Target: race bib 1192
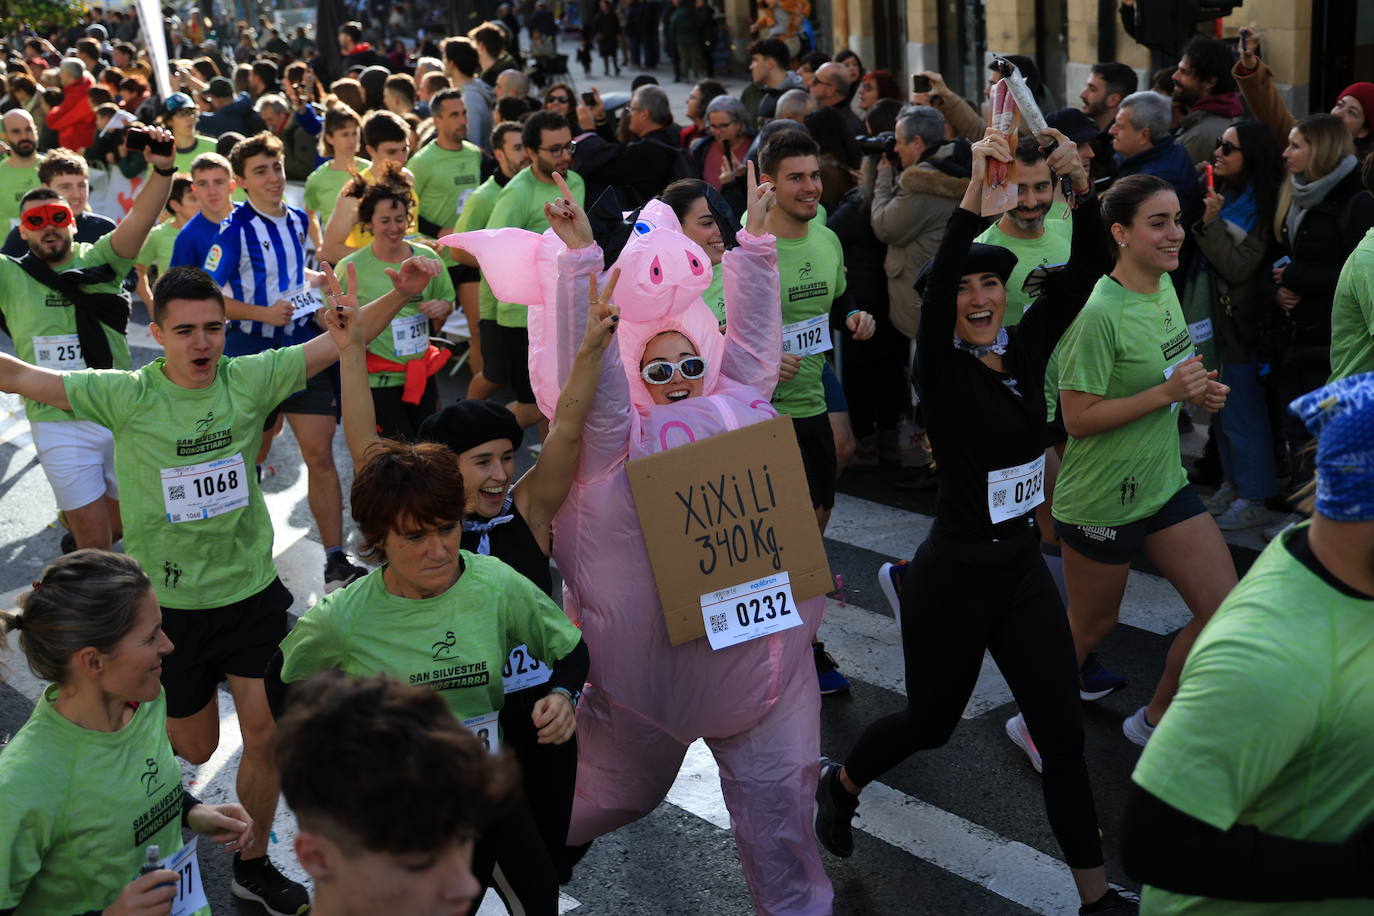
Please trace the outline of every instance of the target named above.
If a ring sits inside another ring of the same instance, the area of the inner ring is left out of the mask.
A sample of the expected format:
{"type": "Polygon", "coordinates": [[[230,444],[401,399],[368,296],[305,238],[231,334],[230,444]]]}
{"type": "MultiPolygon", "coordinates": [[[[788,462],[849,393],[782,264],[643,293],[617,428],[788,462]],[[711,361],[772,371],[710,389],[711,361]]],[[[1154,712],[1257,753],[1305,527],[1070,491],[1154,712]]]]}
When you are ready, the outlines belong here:
{"type": "Polygon", "coordinates": [[[829,329],[829,314],[821,314],[809,319],[785,325],[782,330],[783,334],[783,353],[803,357],[826,352],[834,348],[829,329]]]}

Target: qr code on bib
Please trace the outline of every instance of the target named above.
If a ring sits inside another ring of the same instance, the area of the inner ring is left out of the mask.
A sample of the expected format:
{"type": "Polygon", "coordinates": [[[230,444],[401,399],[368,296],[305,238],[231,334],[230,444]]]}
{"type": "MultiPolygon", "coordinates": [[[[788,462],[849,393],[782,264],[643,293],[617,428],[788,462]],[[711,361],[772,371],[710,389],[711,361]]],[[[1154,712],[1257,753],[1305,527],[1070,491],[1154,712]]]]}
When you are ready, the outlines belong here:
{"type": "Polygon", "coordinates": [[[713,633],[721,633],[727,629],[727,615],[724,613],[711,615],[710,622],[713,633]]]}
{"type": "Polygon", "coordinates": [[[1006,501],[1006,490],[998,490],[993,492],[993,507],[996,508],[1004,506],[1006,501]]]}
{"type": "Polygon", "coordinates": [[[36,359],[40,361],[46,361],[51,359],[51,351],[46,349],[38,349],[36,352],[36,359]]]}
{"type": "Polygon", "coordinates": [[[168,487],[168,498],[171,500],[183,500],[185,497],[185,493],[184,486],[180,485],[176,485],[168,487]]]}

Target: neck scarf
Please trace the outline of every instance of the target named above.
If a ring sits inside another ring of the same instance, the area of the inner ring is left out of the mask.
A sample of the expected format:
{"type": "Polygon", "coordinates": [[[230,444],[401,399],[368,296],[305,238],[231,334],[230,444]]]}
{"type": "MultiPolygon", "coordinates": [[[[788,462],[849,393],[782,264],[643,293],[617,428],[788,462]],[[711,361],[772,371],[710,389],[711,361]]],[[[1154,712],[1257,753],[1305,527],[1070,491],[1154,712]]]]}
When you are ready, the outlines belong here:
{"type": "Polygon", "coordinates": [[[990,345],[973,345],[961,339],[957,335],[953,337],[953,344],[955,348],[971,354],[975,358],[981,359],[981,357],[989,353],[994,353],[1000,355],[1004,354],[1009,343],[1009,334],[1004,326],[999,330],[996,340],[990,345]]]}
{"type": "Polygon", "coordinates": [[[1304,180],[1295,174],[1289,177],[1292,192],[1292,203],[1286,217],[1286,224],[1290,244],[1294,241],[1301,224],[1310,208],[1322,202],[1335,186],[1354,170],[1359,160],[1353,154],[1345,156],[1330,173],[1318,179],[1304,180]]]}
{"type": "Polygon", "coordinates": [[[497,516],[487,520],[465,519],[462,524],[463,533],[478,532],[480,536],[477,553],[485,556],[490,555],[490,531],[513,520],[515,514],[511,511],[513,502],[513,492],[508,492],[501,509],[497,516]]]}

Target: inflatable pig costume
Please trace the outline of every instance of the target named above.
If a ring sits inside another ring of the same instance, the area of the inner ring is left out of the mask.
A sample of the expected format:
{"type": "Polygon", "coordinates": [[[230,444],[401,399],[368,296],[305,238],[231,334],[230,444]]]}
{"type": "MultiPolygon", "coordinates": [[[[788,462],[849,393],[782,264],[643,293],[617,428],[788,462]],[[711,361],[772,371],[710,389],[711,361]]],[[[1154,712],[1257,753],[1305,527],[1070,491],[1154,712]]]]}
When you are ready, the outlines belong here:
{"type": "MultiPolygon", "coordinates": [[[[665,799],[691,742],[703,738],[718,762],[725,801],[752,898],[759,913],[817,916],[831,912],[832,894],[811,829],[812,808],[819,767],[819,696],[810,646],[824,611],[823,596],[799,604],[804,625],[714,652],[705,638],[671,647],[625,467],[627,461],[774,417],[769,400],[777,381],[782,339],[774,239],[739,232],[739,246],[723,255],[727,336],[701,297],[712,277],[705,253],[684,235],[672,210],[657,200],[644,208],[634,234],[615,264],[622,270],[612,300],[621,309],[616,344],[606,352],[594,406],[585,425],[578,478],[554,523],[553,552],[564,580],[564,611],[581,627],[592,656],[589,681],[577,712],[579,762],[569,844],[580,845],[646,815],[665,799]],[[708,362],[701,396],[665,405],[654,404],[638,369],[649,340],[665,331],[680,331],[708,362]]],[[[474,253],[498,298],[530,304],[530,373],[544,415],[550,416],[586,329],[589,275],[599,272],[603,255],[597,245],[569,251],[550,229],[542,237],[515,228],[464,233],[443,241],[474,253]]]]}

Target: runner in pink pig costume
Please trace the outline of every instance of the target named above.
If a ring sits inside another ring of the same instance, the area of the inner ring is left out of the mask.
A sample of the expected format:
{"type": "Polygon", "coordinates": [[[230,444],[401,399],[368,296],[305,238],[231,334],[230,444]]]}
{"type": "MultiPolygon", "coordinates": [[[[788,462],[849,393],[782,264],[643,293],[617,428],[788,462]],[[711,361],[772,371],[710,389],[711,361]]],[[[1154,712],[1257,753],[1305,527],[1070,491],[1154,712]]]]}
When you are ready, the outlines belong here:
{"type": "MultiPolygon", "coordinates": [[[[627,461],[772,418],[769,399],[778,379],[782,335],[774,239],[761,229],[774,196],[771,184],[756,187],[751,166],[747,226],[723,260],[727,335],[701,297],[712,277],[706,254],[683,234],[671,209],[657,200],[647,205],[609,280],[619,312],[618,345],[607,350],[594,406],[584,426],[580,469],[570,495],[554,521],[553,552],[564,580],[564,611],[581,627],[592,657],[588,684],[576,714],[580,752],[569,844],[580,845],[648,814],[666,797],[691,742],[702,737],[714,755],[747,883],[759,914],[814,916],[831,913],[833,895],[812,831],[812,807],[819,766],[819,696],[810,645],[824,612],[823,596],[799,604],[803,625],[715,652],[704,638],[671,647],[626,471],[627,461]],[[685,380],[679,368],[667,384],[651,385],[640,374],[646,354],[674,362],[697,354],[707,365],[701,378],[685,380]]],[[[581,338],[603,257],[582,211],[564,188],[564,198],[545,207],[552,229],[541,236],[515,229],[468,232],[441,240],[475,254],[497,298],[530,304],[530,376],[542,410],[550,415],[581,338]]]]}

